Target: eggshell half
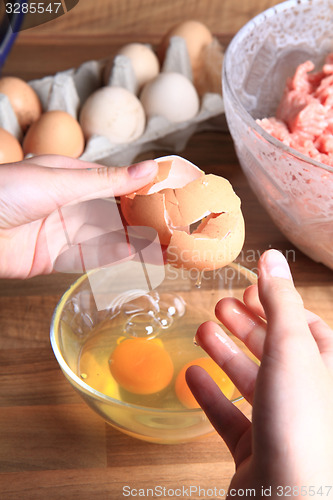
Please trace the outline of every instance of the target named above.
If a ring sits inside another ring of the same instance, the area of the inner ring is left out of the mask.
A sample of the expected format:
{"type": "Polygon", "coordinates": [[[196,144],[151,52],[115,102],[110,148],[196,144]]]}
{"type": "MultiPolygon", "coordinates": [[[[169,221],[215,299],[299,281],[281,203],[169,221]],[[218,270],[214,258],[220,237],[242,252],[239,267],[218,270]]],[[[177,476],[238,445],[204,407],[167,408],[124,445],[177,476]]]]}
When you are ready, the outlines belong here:
{"type": "Polygon", "coordinates": [[[235,194],[230,183],[226,179],[210,174],[189,183],[182,188],[175,189],[174,192],[179,212],[179,219],[185,225],[190,225],[209,214],[206,212],[215,213],[229,212],[239,210],[240,206],[240,200],[235,194]]]}
{"type": "Polygon", "coordinates": [[[170,241],[172,233],[172,227],[180,221],[176,217],[180,213],[176,210],[177,206],[172,185],[177,188],[181,188],[191,181],[203,176],[204,172],[188,161],[176,156],[170,156],[161,158],[156,160],[159,166],[158,173],[153,183],[148,185],[134,193],[127,195],[121,197],[121,206],[122,212],[128,224],[153,227],[158,233],[162,245],[168,245],[170,241]]]}
{"type": "Polygon", "coordinates": [[[129,225],[148,226],[153,227],[158,233],[161,244],[167,246],[167,258],[169,263],[177,267],[204,269],[217,269],[233,261],[239,253],[244,243],[245,232],[240,200],[234,192],[230,183],[226,179],[212,174],[206,175],[197,167],[186,160],[175,156],[156,159],[159,166],[159,171],[153,183],[137,192],[121,197],[121,206],[124,217],[129,225]],[[190,225],[201,221],[196,229],[192,231],[190,225]]]}
{"type": "Polygon", "coordinates": [[[241,250],[244,243],[245,233],[244,219],[240,210],[234,213],[228,212],[217,215],[208,216],[206,221],[199,225],[198,229],[191,234],[177,230],[174,231],[167,249],[167,259],[169,263],[176,267],[183,267],[188,269],[195,268],[201,270],[212,270],[220,268],[230,263],[237,257],[241,250]]]}

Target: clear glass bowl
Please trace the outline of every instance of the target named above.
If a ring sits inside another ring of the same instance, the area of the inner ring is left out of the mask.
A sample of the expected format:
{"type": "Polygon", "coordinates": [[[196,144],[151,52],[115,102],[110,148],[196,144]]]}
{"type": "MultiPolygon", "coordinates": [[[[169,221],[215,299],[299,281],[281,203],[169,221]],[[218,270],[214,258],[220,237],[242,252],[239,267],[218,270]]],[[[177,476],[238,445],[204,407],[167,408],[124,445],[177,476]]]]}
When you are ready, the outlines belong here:
{"type": "Polygon", "coordinates": [[[324,264],[333,269],[333,168],[311,159],[278,141],[260,127],[255,120],[273,115],[281,98],[287,77],[292,75],[299,64],[309,59],[315,63],[317,71],[323,63],[326,55],[333,50],[333,35],[332,24],[333,6],[331,0],[290,0],[271,8],[256,17],[245,25],[235,36],[228,47],[225,55],[222,80],[226,117],[240,163],[252,189],[275,223],[290,241],[311,258],[324,264]]]}
{"type": "MultiPolygon", "coordinates": [[[[153,334],[168,346],[177,345],[175,352],[185,360],[198,358],[206,355],[200,347],[195,345],[193,339],[197,328],[202,322],[210,319],[215,320],[214,309],[217,301],[224,296],[233,296],[241,299],[245,288],[256,281],[256,275],[239,264],[232,264],[222,269],[205,273],[201,277],[201,284],[198,289],[198,276],[193,276],[193,272],[166,266],[164,281],[155,289],[140,297],[137,290],[131,290],[129,282],[128,291],[124,293],[124,283],[119,284],[122,293],[113,295],[113,299],[105,309],[98,311],[88,275],[105,272],[103,270],[93,271],[79,278],[62,297],[55,310],[51,325],[51,344],[57,360],[66,378],[92,409],[117,429],[137,438],[158,443],[172,443],[185,442],[211,433],[213,429],[201,409],[187,409],[179,404],[172,407],[152,407],[148,397],[147,404],[124,401],[98,391],[90,386],[87,379],[80,373],[79,360],[83,347],[93,336],[97,326],[105,324],[110,326],[109,335],[115,339],[122,335],[132,335],[128,328],[131,323],[132,314],[142,313],[150,316],[154,325],[156,317],[160,321],[160,327],[153,334]]],[[[236,388],[231,399],[236,404],[240,404],[242,398],[236,388]]],[[[174,392],[174,382],[177,372],[175,368],[175,375],[168,389],[171,400],[174,392]]],[[[247,352],[246,348],[236,339],[233,339],[247,352]]]]}

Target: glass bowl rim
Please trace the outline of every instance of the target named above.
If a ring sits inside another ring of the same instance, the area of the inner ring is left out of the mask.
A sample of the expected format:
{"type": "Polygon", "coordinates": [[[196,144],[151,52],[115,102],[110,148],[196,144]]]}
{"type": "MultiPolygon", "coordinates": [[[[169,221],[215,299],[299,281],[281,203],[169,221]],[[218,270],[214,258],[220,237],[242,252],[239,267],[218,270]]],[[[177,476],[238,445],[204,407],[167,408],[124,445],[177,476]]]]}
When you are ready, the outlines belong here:
{"type": "MultiPolygon", "coordinates": [[[[318,168],[318,167],[333,174],[333,167],[323,163],[308,156],[285,144],[274,137],[261,127],[245,108],[230,83],[229,78],[228,66],[232,67],[231,52],[231,48],[250,32],[258,25],[264,23],[267,18],[302,4],[309,6],[310,2],[307,0],[288,0],[269,8],[254,17],[241,28],[232,39],[226,49],[224,57],[222,72],[222,81],[233,100],[241,110],[244,115],[246,123],[268,142],[277,148],[284,151],[290,155],[295,157],[299,160],[318,168]]],[[[324,4],[326,0],[322,0],[324,4]]]]}
{"type": "MultiPolygon", "coordinates": [[[[159,415],[188,414],[203,414],[203,410],[199,408],[168,409],[168,408],[163,409],[133,404],[121,401],[96,390],[87,384],[77,375],[73,371],[66,362],[58,345],[56,332],[59,330],[60,317],[64,306],[67,300],[75,289],[83,282],[88,279],[88,275],[94,272],[94,269],[76,279],[62,295],[57,304],[53,313],[50,326],[50,340],[52,349],[56,359],[62,371],[81,389],[83,393],[103,402],[145,413],[154,413],[159,415]]],[[[235,262],[228,265],[234,265],[245,271],[245,275],[251,275],[252,279],[257,279],[257,275],[252,271],[239,263],[235,262]]],[[[236,398],[231,400],[232,403],[237,403],[245,398],[241,395],[236,398]]]]}

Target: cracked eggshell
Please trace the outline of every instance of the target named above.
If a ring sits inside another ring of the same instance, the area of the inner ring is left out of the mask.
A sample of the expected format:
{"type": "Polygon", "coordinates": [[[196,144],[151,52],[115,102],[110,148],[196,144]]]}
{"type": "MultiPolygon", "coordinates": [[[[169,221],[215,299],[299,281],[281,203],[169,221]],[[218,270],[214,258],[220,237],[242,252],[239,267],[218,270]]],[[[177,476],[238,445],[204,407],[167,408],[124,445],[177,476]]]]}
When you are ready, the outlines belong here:
{"type": "Polygon", "coordinates": [[[240,252],[244,242],[245,233],[243,216],[240,207],[240,200],[234,192],[230,183],[226,179],[213,175],[206,175],[198,167],[179,157],[171,156],[155,160],[159,163],[159,171],[154,183],[134,193],[121,197],[121,206],[123,215],[129,225],[149,226],[154,228],[158,232],[161,244],[167,246],[167,256],[169,263],[177,267],[204,269],[217,269],[233,261],[240,252]],[[190,225],[202,221],[192,233],[190,225]]]}
{"type": "Polygon", "coordinates": [[[86,139],[96,135],[104,136],[112,143],[116,144],[125,143],[129,143],[137,139],[143,134],[145,127],[145,114],[142,106],[139,100],[136,96],[126,89],[121,87],[102,87],[90,95],[90,96],[83,105],[79,120],[86,139]]]}
{"type": "Polygon", "coordinates": [[[171,238],[173,224],[180,222],[176,218],[179,213],[174,195],[174,188],[180,188],[184,186],[189,182],[203,176],[204,172],[188,161],[176,156],[168,156],[156,160],[159,166],[158,172],[154,182],[149,184],[136,192],[121,197],[121,206],[122,212],[128,224],[134,226],[146,226],[153,227],[158,233],[160,241],[162,245],[168,245],[171,238]]]}
{"type": "Polygon", "coordinates": [[[183,188],[174,190],[175,195],[179,212],[184,225],[189,225],[194,223],[201,219],[210,213],[220,213],[240,210],[240,200],[235,194],[229,181],[221,177],[212,174],[208,174],[184,186],[183,188]]]}
{"type": "Polygon", "coordinates": [[[201,270],[212,270],[221,268],[235,260],[239,254],[243,246],[245,237],[245,229],[244,220],[240,209],[235,212],[227,212],[217,215],[213,214],[207,217],[191,235],[183,231],[175,230],[172,235],[170,242],[167,248],[167,261],[175,267],[183,267],[189,269],[195,268],[201,270]]]}

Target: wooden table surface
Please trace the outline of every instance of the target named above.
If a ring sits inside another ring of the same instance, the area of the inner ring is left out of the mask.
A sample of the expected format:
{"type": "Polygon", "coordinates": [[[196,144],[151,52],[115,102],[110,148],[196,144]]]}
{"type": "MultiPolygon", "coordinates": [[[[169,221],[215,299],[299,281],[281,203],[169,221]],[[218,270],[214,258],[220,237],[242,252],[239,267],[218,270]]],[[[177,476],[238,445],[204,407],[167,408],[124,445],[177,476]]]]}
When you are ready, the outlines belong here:
{"type": "MultiPolygon", "coordinates": [[[[55,275],[47,277],[38,277],[25,281],[0,280],[0,500],[34,499],[122,499],[125,484],[134,489],[164,487],[170,491],[166,498],[177,488],[201,487],[201,492],[192,491],[191,499],[212,498],[212,488],[227,489],[234,467],[226,446],[217,435],[186,444],[174,445],[158,445],[136,440],[115,430],[93,413],[73,390],[63,376],[54,357],[49,340],[49,327],[52,313],[61,295],[74,278],[67,275],[55,275]]],[[[210,132],[197,135],[190,140],[182,155],[206,171],[222,175],[230,180],[241,199],[246,223],[246,241],[243,252],[249,268],[255,267],[259,255],[268,248],[276,248],[288,254],[296,285],[304,297],[306,306],[322,316],[333,327],[333,272],[303,255],[279,231],[262,208],[251,191],[239,166],[229,133],[210,132]]],[[[85,38],[54,43],[45,39],[43,46],[32,38],[26,42],[17,44],[5,68],[5,72],[30,78],[37,77],[77,64],[91,58],[103,58],[110,49],[107,41],[103,36],[90,41],[85,38]]]]}

